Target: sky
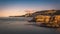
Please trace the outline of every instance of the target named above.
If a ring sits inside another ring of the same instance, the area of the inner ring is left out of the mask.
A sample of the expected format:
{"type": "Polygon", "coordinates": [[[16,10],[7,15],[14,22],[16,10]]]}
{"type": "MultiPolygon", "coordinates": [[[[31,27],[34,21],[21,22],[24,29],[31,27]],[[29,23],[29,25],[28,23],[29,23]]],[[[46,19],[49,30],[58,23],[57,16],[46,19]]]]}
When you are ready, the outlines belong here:
{"type": "Polygon", "coordinates": [[[0,0],[0,17],[5,17],[12,16],[16,16],[23,15],[27,13],[26,10],[32,10],[36,11],[45,10],[49,10],[53,9],[60,10],[60,0],[0,0]]]}

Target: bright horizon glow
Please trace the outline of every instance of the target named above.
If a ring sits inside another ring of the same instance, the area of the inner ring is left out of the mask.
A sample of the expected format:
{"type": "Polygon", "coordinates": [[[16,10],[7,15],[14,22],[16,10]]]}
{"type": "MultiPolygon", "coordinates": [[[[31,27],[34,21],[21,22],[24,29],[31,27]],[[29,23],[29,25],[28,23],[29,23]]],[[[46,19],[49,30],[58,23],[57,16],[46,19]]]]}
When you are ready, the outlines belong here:
{"type": "Polygon", "coordinates": [[[60,10],[60,1],[58,0],[0,0],[0,17],[4,17],[13,16],[18,16],[26,14],[25,10],[30,10],[28,9],[37,11],[44,10],[48,10],[53,9],[60,10]]]}

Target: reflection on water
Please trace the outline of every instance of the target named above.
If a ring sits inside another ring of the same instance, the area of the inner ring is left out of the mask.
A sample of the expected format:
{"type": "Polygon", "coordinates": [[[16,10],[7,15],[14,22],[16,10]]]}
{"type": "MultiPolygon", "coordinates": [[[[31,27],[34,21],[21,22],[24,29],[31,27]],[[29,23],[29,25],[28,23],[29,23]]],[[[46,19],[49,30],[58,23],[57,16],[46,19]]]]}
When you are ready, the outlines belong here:
{"type": "Polygon", "coordinates": [[[60,34],[60,28],[48,28],[37,26],[36,25],[32,23],[28,23],[26,20],[26,18],[22,17],[18,17],[20,18],[6,18],[0,19],[0,34],[60,34]]]}

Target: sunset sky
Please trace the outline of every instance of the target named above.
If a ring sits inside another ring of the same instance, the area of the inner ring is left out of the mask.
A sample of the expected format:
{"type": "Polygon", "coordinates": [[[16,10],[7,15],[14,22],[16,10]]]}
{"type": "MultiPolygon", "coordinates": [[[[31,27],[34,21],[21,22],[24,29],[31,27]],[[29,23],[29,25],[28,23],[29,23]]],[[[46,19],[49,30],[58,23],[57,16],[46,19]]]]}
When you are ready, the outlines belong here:
{"type": "Polygon", "coordinates": [[[35,11],[44,10],[48,10],[53,9],[60,10],[60,0],[0,0],[0,17],[15,16],[20,15],[24,15],[26,13],[25,10],[37,10],[35,11]]]}

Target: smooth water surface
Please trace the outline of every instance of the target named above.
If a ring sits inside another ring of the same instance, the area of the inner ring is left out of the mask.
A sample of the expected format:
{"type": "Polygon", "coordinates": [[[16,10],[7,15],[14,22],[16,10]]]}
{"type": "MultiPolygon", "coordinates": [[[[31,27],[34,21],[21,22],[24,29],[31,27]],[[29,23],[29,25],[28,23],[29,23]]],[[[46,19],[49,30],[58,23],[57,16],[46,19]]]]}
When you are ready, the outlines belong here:
{"type": "MultiPolygon", "coordinates": [[[[0,34],[60,34],[60,28],[52,28],[40,27],[33,24],[33,22],[31,23],[30,24],[27,20],[27,18],[24,17],[4,17],[0,18],[0,34]]],[[[28,18],[28,20],[29,19],[31,18],[28,18]]]]}

